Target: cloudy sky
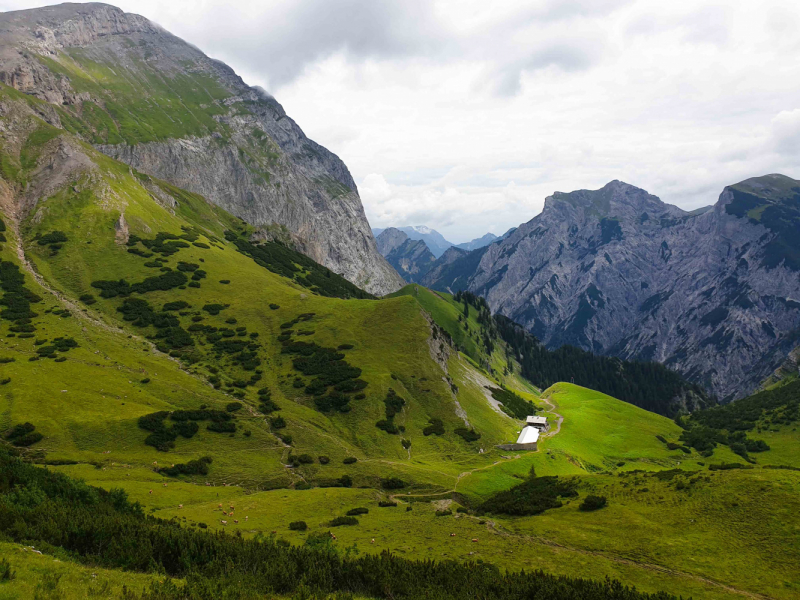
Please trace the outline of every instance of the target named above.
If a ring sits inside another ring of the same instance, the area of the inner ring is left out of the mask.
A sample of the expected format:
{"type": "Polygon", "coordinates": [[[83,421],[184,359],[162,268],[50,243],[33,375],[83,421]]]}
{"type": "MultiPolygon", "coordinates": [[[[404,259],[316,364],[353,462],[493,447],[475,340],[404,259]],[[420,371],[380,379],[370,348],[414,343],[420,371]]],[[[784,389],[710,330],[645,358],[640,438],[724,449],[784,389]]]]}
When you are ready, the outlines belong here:
{"type": "MultiPolygon", "coordinates": [[[[530,1],[484,0],[119,0],[115,5],[142,14],[232,66],[248,83],[269,89],[309,136],[338,154],[353,172],[372,226],[428,224],[457,244],[491,231],[498,234],[536,215],[551,192],[600,187],[611,179],[626,180],[688,210],[715,202],[724,185],[752,176],[780,172],[800,179],[800,4],[794,0],[534,0],[530,1]]],[[[52,4],[25,0],[0,0],[0,11],[52,4]]]]}

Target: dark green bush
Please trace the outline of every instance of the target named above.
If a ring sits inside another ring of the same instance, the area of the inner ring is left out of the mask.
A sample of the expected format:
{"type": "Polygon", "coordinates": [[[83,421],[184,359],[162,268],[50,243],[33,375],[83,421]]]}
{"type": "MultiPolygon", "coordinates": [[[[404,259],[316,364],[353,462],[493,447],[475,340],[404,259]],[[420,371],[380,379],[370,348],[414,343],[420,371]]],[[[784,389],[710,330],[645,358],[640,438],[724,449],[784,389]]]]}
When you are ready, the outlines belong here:
{"type": "Polygon", "coordinates": [[[379,507],[395,507],[398,505],[397,502],[393,501],[379,501],[378,504],[379,507]]]}
{"type": "Polygon", "coordinates": [[[214,432],[221,433],[234,433],[236,430],[236,423],[228,421],[214,421],[207,426],[207,430],[214,432]]]}
{"type": "Polygon", "coordinates": [[[480,439],[481,435],[475,432],[474,429],[456,428],[453,432],[460,436],[467,442],[472,442],[476,441],[480,439]]]}
{"type": "Polygon", "coordinates": [[[607,499],[605,496],[601,496],[590,494],[585,498],[579,506],[580,511],[592,511],[597,510],[603,508],[607,505],[607,499]]]}
{"type": "Polygon", "coordinates": [[[277,416],[270,419],[270,424],[272,428],[278,430],[286,427],[286,421],[281,416],[277,416]]]}
{"type": "Polygon", "coordinates": [[[381,484],[384,489],[394,490],[395,489],[401,489],[407,486],[406,482],[398,478],[390,477],[381,480],[381,484]]]}
{"type": "Polygon", "coordinates": [[[308,528],[306,521],[296,521],[294,522],[290,522],[288,528],[294,531],[306,531],[308,528]]]}
{"type": "Polygon", "coordinates": [[[176,477],[179,475],[207,475],[209,472],[209,466],[213,461],[211,457],[206,456],[196,460],[192,460],[187,463],[175,464],[174,466],[166,468],[160,468],[158,472],[172,477],[176,477]]]}
{"type": "Polygon", "coordinates": [[[231,412],[235,412],[241,410],[242,406],[244,405],[240,402],[231,402],[226,405],[226,411],[231,412]]]}
{"type": "Polygon", "coordinates": [[[357,462],[357,458],[353,457],[345,457],[347,458],[343,459],[343,464],[353,464],[357,462]]]}
{"type": "Polygon", "coordinates": [[[453,515],[452,510],[448,509],[443,509],[445,510],[439,510],[435,511],[435,516],[440,517],[453,515]]]}
{"type": "Polygon", "coordinates": [[[56,244],[65,242],[69,241],[65,233],[57,230],[42,236],[38,238],[37,243],[42,246],[50,244],[56,244]]]}
{"type": "Polygon", "coordinates": [[[475,511],[479,514],[491,513],[518,516],[523,516],[539,514],[549,509],[561,507],[562,503],[559,498],[568,498],[577,497],[576,482],[569,480],[563,480],[556,476],[536,477],[532,475],[525,482],[510,489],[495,494],[479,505],[475,511]]]}
{"type": "Polygon", "coordinates": [[[435,418],[429,419],[429,425],[423,429],[423,433],[426,437],[432,434],[441,435],[445,433],[443,422],[441,419],[435,418]]]}
{"type": "Polygon", "coordinates": [[[363,507],[358,507],[360,508],[355,508],[351,509],[346,512],[346,516],[357,516],[370,513],[368,509],[363,507]]]}
{"type": "Polygon", "coordinates": [[[347,516],[340,516],[331,520],[328,525],[331,527],[343,526],[358,525],[359,521],[355,517],[347,516]]]}
{"type": "Polygon", "coordinates": [[[330,463],[330,459],[329,457],[324,455],[321,455],[317,457],[320,464],[325,465],[330,463]]]}

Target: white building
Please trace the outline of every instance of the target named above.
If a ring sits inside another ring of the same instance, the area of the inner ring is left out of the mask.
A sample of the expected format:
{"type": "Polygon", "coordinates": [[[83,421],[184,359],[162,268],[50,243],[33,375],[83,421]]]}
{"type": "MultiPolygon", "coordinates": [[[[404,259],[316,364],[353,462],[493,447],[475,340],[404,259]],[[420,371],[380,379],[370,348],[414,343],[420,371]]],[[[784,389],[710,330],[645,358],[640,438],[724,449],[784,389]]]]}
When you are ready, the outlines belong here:
{"type": "Polygon", "coordinates": [[[539,440],[540,431],[537,427],[533,426],[527,426],[523,428],[515,444],[534,444],[539,440]]]}
{"type": "Polygon", "coordinates": [[[546,431],[550,428],[547,422],[547,417],[543,416],[528,416],[526,419],[526,425],[530,427],[534,427],[541,431],[546,431]]]}

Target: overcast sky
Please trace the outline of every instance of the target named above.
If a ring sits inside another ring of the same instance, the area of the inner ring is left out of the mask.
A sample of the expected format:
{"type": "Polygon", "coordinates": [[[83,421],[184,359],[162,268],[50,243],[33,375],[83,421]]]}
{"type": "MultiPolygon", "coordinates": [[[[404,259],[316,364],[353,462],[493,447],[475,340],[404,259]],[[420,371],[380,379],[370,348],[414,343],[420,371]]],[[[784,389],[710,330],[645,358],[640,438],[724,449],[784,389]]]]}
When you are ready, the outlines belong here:
{"type": "MultiPolygon", "coordinates": [[[[800,2],[777,0],[540,0],[525,2],[498,0],[226,0],[120,0],[114,4],[147,17],[233,67],[248,83],[268,89],[309,136],[339,155],[353,172],[372,227],[424,224],[436,228],[455,244],[491,232],[498,234],[535,216],[551,192],[600,187],[612,179],[624,180],[688,210],[715,202],[724,185],[775,171],[800,179],[800,2]]],[[[0,0],[0,9],[7,10],[52,4],[25,0],[0,0]]]]}

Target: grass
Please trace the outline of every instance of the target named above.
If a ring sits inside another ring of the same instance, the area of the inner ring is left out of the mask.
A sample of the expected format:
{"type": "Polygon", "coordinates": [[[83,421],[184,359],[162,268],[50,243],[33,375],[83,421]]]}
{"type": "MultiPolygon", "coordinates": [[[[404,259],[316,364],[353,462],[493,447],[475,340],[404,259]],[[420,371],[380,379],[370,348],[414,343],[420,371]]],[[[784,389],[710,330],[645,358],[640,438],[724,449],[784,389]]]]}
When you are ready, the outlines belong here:
{"type": "MultiPolygon", "coordinates": [[[[502,343],[489,356],[479,339],[475,311],[459,323],[464,306],[416,285],[383,300],[327,299],[258,265],[224,238],[227,230],[249,233],[246,225],[202,198],[139,174],[83,145],[97,169],[91,177],[79,176],[41,202],[45,209],[22,223],[20,241],[9,227],[0,258],[18,264],[15,245],[19,242],[47,284],[68,299],[95,293],[95,304],[78,304],[70,318],[60,316],[63,305],[25,272],[25,285],[39,296],[34,338],[11,337],[10,322],[0,320],[0,356],[16,359],[0,367],[10,382],[0,387],[0,431],[29,420],[45,438],[27,451],[33,461],[78,463],[52,467],[106,488],[122,487],[155,515],[177,518],[188,527],[222,528],[220,504],[237,507],[226,528],[251,535],[276,533],[293,543],[303,543],[306,533],[287,530],[290,521],[307,521],[311,533],[355,507],[369,508],[356,526],[337,528],[339,548],[355,545],[364,553],[388,549],[406,556],[492,562],[503,568],[545,569],[550,572],[598,578],[613,576],[647,590],[664,589],[687,596],[710,598],[736,597],[702,578],[784,599],[797,594],[799,581],[790,565],[797,564],[799,472],[761,468],[770,464],[797,466],[796,433],[789,428],[759,433],[774,449],[758,455],[756,469],[707,473],[708,462],[741,462],[724,446],[709,459],[669,448],[655,436],[677,442],[681,431],[672,421],[591,390],[561,383],[541,393],[508,369],[502,343]],[[197,264],[209,274],[198,287],[134,294],[158,310],[166,303],[188,303],[172,313],[186,330],[194,323],[244,329],[246,339],[257,339],[261,381],[232,385],[253,375],[198,335],[193,346],[196,362],[177,360],[154,350],[147,340],[157,329],[137,327],[121,319],[122,298],[102,299],[90,285],[97,280],[140,281],[159,272],[115,237],[115,226],[123,212],[131,234],[150,240],[160,231],[181,236],[190,227],[201,246],[192,245],[167,258],[165,265],[175,269],[179,261],[197,264]],[[294,328],[312,332],[301,339],[341,351],[368,384],[362,398],[351,397],[351,412],[323,414],[296,381],[300,375],[278,339],[282,325],[307,312],[314,315],[294,328]],[[452,499],[468,507],[527,478],[532,468],[536,474],[575,477],[581,497],[536,517],[478,519],[468,515],[434,516],[452,499]],[[136,425],[140,416],[162,410],[209,408],[223,411],[234,400],[242,403],[233,437],[201,428],[192,439],[177,438],[175,449],[165,454],[143,444],[148,433],[136,425]],[[523,424],[492,407],[486,396],[485,384],[504,385],[535,403],[554,425],[558,414],[565,418],[559,434],[541,439],[538,452],[503,452],[494,445],[514,440],[523,424]],[[465,350],[451,354],[445,371],[432,359],[428,342],[431,334],[423,309],[465,350]],[[268,388],[292,442],[289,448],[271,431],[267,416],[258,413],[258,388],[268,388]],[[70,336],[79,343],[59,361],[28,359],[36,355],[36,340],[70,336]],[[155,469],[206,457],[213,458],[208,474],[167,478],[155,469]],[[392,420],[406,431],[392,436],[374,425],[386,416],[384,402],[390,387],[406,401],[392,420]],[[393,476],[411,484],[397,493],[398,507],[378,507],[389,496],[379,482],[393,476]],[[68,239],[56,254],[34,240],[51,231],[64,231],[68,239]],[[590,493],[607,496],[609,506],[592,513],[578,511],[579,502],[590,493]],[[179,201],[173,211],[157,203],[145,186],[156,186],[179,201]],[[330,462],[290,465],[290,455],[330,456],[330,462]],[[442,420],[445,434],[425,436],[422,432],[432,418],[442,420]],[[481,439],[468,443],[454,432],[457,427],[475,428],[481,439]],[[316,488],[346,475],[353,479],[353,488],[316,488]],[[228,305],[215,316],[201,309],[207,304],[228,305]],[[650,474],[679,469],[669,481],[650,474]]],[[[33,146],[44,155],[50,151],[44,134],[33,146]]],[[[22,165],[19,148],[10,153],[10,164],[22,165]]],[[[73,566],[71,577],[82,577],[82,567],[73,566]]]]}
{"type": "Polygon", "coordinates": [[[0,582],[0,600],[15,600],[25,598],[58,598],[62,600],[82,600],[88,598],[123,598],[123,587],[139,593],[150,587],[150,583],[160,579],[154,575],[127,573],[116,570],[91,567],[72,562],[68,556],[57,553],[55,556],[39,554],[30,547],[0,541],[0,555],[9,561],[16,576],[12,581],[0,582]]]}

